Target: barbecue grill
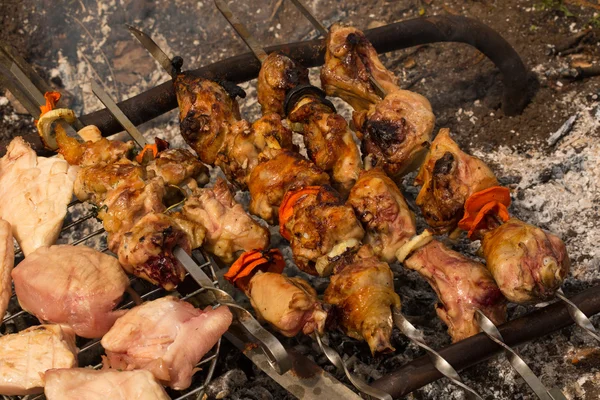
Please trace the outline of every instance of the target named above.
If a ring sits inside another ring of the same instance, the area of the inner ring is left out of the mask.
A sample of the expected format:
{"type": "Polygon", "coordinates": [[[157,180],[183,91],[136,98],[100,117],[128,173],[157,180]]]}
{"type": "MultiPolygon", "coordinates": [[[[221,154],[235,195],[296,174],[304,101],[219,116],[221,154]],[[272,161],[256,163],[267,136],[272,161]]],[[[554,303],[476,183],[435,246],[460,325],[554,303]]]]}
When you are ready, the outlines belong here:
{"type": "MultiPolygon", "coordinates": [[[[383,52],[435,41],[458,41],[472,44],[493,60],[504,75],[505,89],[503,106],[507,114],[521,112],[531,93],[528,73],[517,54],[498,34],[476,21],[461,17],[437,17],[403,22],[365,32],[379,52],[383,52]]],[[[580,310],[588,316],[600,312],[600,288],[594,287],[571,298],[571,303],[555,303],[499,327],[499,341],[511,346],[515,346],[571,324],[574,317],[582,326],[587,323],[576,313],[580,310]]],[[[408,363],[395,372],[374,381],[371,385],[397,398],[441,377],[441,372],[427,355],[408,363]]],[[[69,205],[69,215],[65,221],[59,242],[68,242],[68,236],[75,238],[70,243],[74,245],[83,244],[107,252],[104,231],[94,219],[95,213],[87,206],[75,201],[69,205]]],[[[176,103],[170,82],[119,104],[123,111],[136,125],[149,120],[175,107],[176,103]]],[[[438,351],[439,355],[458,370],[471,366],[491,356],[503,348],[483,333],[438,351]]],[[[250,54],[230,58],[194,72],[205,77],[225,79],[238,83],[255,77],[259,67],[250,54]]],[[[193,389],[180,393],[170,392],[174,399],[201,398],[214,373],[219,356],[220,342],[202,361],[203,370],[195,375],[193,389]]],[[[296,44],[267,48],[268,52],[282,49],[308,67],[322,63],[322,48],[320,39],[296,44]]],[[[274,372],[261,353],[241,340],[234,327],[233,332],[225,335],[262,369],[285,387],[293,386],[294,377],[285,378],[274,372]]],[[[6,334],[36,324],[35,318],[20,310],[13,293],[8,315],[2,322],[6,334]]],[[[105,137],[121,130],[120,125],[105,109],[95,113],[79,117],[82,123],[98,125],[105,137]]],[[[80,350],[80,365],[101,366],[99,357],[101,352],[99,341],[82,341],[77,343],[80,350]]],[[[149,300],[168,294],[164,291],[134,277],[130,284],[143,300],[149,300]]],[[[218,284],[218,268],[208,255],[195,251],[194,256],[196,263],[218,284]]],[[[188,275],[189,290],[181,290],[182,297],[201,306],[208,304],[205,291],[196,287],[188,275]]],[[[140,300],[132,296],[124,300],[121,308],[129,308],[140,300]]],[[[15,264],[23,258],[17,248],[15,264]]],[[[299,363],[307,362],[301,355],[294,359],[299,363]]],[[[39,138],[32,136],[30,142],[39,144],[39,138]]],[[[43,148],[37,147],[38,153],[43,154],[43,148]]],[[[300,392],[290,391],[301,398],[300,392]]],[[[43,397],[30,395],[30,399],[43,397]]],[[[593,326],[586,327],[593,333],[593,326]]],[[[346,392],[341,388],[338,395],[346,392]]],[[[335,378],[324,375],[335,382],[335,378]]],[[[301,366],[295,365],[296,372],[301,366]]],[[[4,143],[0,150],[6,149],[4,143]]]]}

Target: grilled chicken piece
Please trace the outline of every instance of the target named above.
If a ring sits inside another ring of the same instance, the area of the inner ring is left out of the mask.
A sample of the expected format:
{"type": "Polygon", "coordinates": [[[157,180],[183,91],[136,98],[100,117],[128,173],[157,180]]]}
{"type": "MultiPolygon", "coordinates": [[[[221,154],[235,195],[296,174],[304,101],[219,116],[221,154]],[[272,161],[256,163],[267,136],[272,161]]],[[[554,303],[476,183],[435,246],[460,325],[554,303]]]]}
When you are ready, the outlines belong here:
{"type": "Polygon", "coordinates": [[[249,216],[240,204],[235,201],[233,194],[224,180],[218,179],[213,188],[197,189],[185,202],[182,211],[184,217],[201,225],[206,229],[204,248],[217,256],[228,264],[234,260],[234,254],[239,251],[246,251],[256,249],[264,249],[268,247],[270,238],[268,229],[262,226],[249,216]]]}
{"type": "Polygon", "coordinates": [[[154,284],[159,285],[167,290],[174,290],[185,277],[185,270],[173,254],[175,247],[180,247],[188,253],[192,250],[190,241],[188,236],[171,217],[161,213],[149,213],[139,219],[131,229],[120,236],[119,245],[117,252],[119,261],[124,269],[129,273],[142,278],[154,284]]]}
{"type": "Polygon", "coordinates": [[[1,219],[0,220],[0,321],[4,317],[10,300],[12,291],[11,286],[11,272],[14,266],[14,246],[13,242],[12,229],[9,223],[1,219]]]}
{"type": "Polygon", "coordinates": [[[416,271],[427,280],[438,296],[439,301],[436,311],[441,320],[448,326],[448,331],[454,343],[476,334],[480,332],[475,315],[477,308],[481,311],[496,324],[500,324],[506,321],[506,300],[489,272],[484,265],[468,258],[457,252],[451,250],[437,240],[433,241],[415,251],[404,263],[406,267],[416,271]]]}
{"type": "Polygon", "coordinates": [[[16,294],[22,309],[33,314],[42,321],[69,325],[79,337],[96,338],[103,336],[123,312],[113,310],[121,300],[124,292],[129,285],[129,281],[116,259],[90,248],[83,246],[57,245],[49,247],[43,247],[26,257],[12,272],[12,276],[16,294]]]}
{"type": "Polygon", "coordinates": [[[435,120],[429,101],[425,97],[413,92],[398,89],[387,93],[385,98],[367,110],[354,113],[353,119],[358,132],[362,137],[362,145],[363,155],[367,155],[383,167],[387,174],[395,180],[418,166],[428,149],[435,120]]]}
{"type": "Polygon", "coordinates": [[[269,54],[262,64],[258,77],[257,86],[257,93],[258,101],[261,106],[263,115],[274,113],[284,116],[284,102],[288,91],[302,84],[309,84],[308,70],[290,58],[280,53],[275,52],[269,54]]]}
{"type": "Polygon", "coordinates": [[[464,203],[471,194],[498,185],[495,175],[485,163],[479,159],[464,153],[452,139],[448,129],[441,129],[432,144],[429,152],[415,180],[415,184],[422,186],[421,190],[416,200],[416,204],[420,207],[427,222],[437,233],[446,233],[455,229],[464,212],[464,203]]]}
{"type": "Polygon", "coordinates": [[[123,317],[119,318],[113,327],[102,339],[101,343],[105,350],[111,368],[127,370],[132,369],[147,369],[162,383],[177,390],[182,390],[188,388],[197,363],[216,343],[232,322],[232,315],[227,307],[221,306],[216,309],[208,308],[204,311],[194,308],[190,303],[169,296],[147,302],[128,311],[123,317]]]}
{"type": "Polygon", "coordinates": [[[556,291],[562,284],[570,269],[570,262],[564,242],[557,236],[512,217],[499,227],[483,234],[482,243],[483,254],[489,269],[503,294],[510,302],[523,303],[546,301],[554,297],[556,291]]]}
{"type": "Polygon", "coordinates": [[[78,165],[82,167],[97,165],[101,163],[113,163],[125,158],[130,158],[135,145],[132,141],[125,142],[114,140],[110,140],[101,137],[99,130],[87,127],[83,129],[97,133],[90,135],[90,139],[81,144],[77,139],[68,136],[64,130],[57,126],[56,133],[56,138],[59,149],[58,151],[70,165],[78,165]]]}
{"type": "Polygon", "coordinates": [[[0,160],[0,217],[11,224],[13,234],[25,255],[32,253],[37,248],[54,244],[60,232],[73,191],[73,184],[78,168],[71,168],[63,159],[38,157],[28,144],[20,137],[16,137],[9,145],[6,153],[0,160]]]}
{"type": "Polygon", "coordinates": [[[248,187],[251,197],[249,209],[251,213],[260,217],[271,224],[277,222],[279,206],[286,191],[293,186],[298,187],[328,184],[330,179],[327,174],[297,153],[287,150],[280,150],[268,148],[260,154],[258,166],[252,172],[248,181],[248,187]]]}
{"type": "Polygon", "coordinates": [[[393,274],[387,263],[379,261],[368,245],[363,245],[357,253],[347,254],[336,261],[330,284],[326,290],[323,300],[327,303],[334,305],[339,310],[339,319],[340,325],[345,331],[348,336],[361,340],[366,340],[373,354],[395,351],[389,340],[393,327],[391,307],[401,308],[400,298],[394,291],[393,274]]]}
{"type": "Polygon", "coordinates": [[[102,162],[96,165],[87,166],[80,169],[75,180],[73,191],[76,197],[81,201],[90,201],[95,204],[101,204],[105,199],[109,191],[116,189],[118,187],[136,188],[145,186],[146,173],[143,167],[138,164],[126,159],[122,159],[114,163],[108,164],[102,162]]]}
{"type": "Polygon", "coordinates": [[[383,66],[379,59],[376,51],[366,37],[363,32],[353,27],[345,27],[339,24],[333,24],[330,29],[327,38],[327,44],[325,58],[325,63],[321,70],[321,85],[329,96],[339,97],[351,105],[356,111],[366,109],[380,100],[369,80],[370,74],[385,91],[389,92],[399,89],[397,85],[397,78],[383,66]]]}
{"type": "Polygon", "coordinates": [[[189,220],[184,216],[182,212],[178,212],[174,213],[166,214],[172,218],[174,224],[182,231],[187,235],[189,241],[189,245],[192,250],[200,247],[204,242],[206,235],[206,228],[202,225],[197,222],[189,220]]]}
{"type": "Polygon", "coordinates": [[[343,203],[339,195],[328,184],[320,187],[317,193],[306,194],[293,203],[293,211],[291,216],[284,225],[290,236],[290,244],[296,265],[303,271],[312,275],[327,276],[331,273],[332,261],[346,252],[358,247],[365,234],[351,207],[343,203]]]}
{"type": "Polygon", "coordinates": [[[416,234],[415,218],[398,187],[381,169],[375,168],[368,171],[363,172],[351,191],[346,204],[351,205],[366,231],[364,243],[370,244],[375,254],[381,259],[389,263],[396,261],[396,251],[416,234]]]}
{"type": "Polygon", "coordinates": [[[293,149],[292,132],[283,125],[280,117],[276,114],[269,114],[259,119],[251,125],[243,119],[231,125],[230,132],[226,139],[222,151],[218,154],[215,165],[221,168],[229,180],[243,190],[247,189],[247,181],[250,174],[259,162],[259,155],[265,148],[282,149],[293,149]]]}
{"type": "Polygon", "coordinates": [[[115,400],[169,400],[170,398],[151,373],[144,370],[123,371],[101,370],[94,370],[87,368],[75,368],[71,369],[55,369],[47,371],[45,375],[45,387],[44,392],[47,400],[104,400],[108,399],[115,400]]]}
{"type": "Polygon", "coordinates": [[[183,184],[190,178],[202,185],[208,183],[209,179],[209,172],[207,167],[199,161],[192,153],[185,149],[181,149],[176,148],[162,151],[157,154],[156,158],[149,163],[146,168],[149,171],[153,171],[154,175],[160,177],[168,184],[177,186],[183,184]]]}
{"type": "Polygon", "coordinates": [[[31,327],[15,334],[0,336],[0,393],[8,396],[41,393],[44,385],[44,373],[48,370],[55,368],[72,368],[77,366],[77,349],[75,345],[75,334],[72,329],[66,326],[54,325],[42,325],[31,327]]]}
{"type": "Polygon", "coordinates": [[[137,221],[144,216],[150,213],[160,213],[165,212],[166,208],[162,201],[165,195],[165,188],[163,179],[158,177],[145,182],[141,182],[135,185],[119,187],[115,190],[110,191],[103,202],[99,206],[98,218],[102,220],[105,229],[109,235],[108,241],[111,251],[115,252],[121,235],[131,230],[137,221]]]}
{"type": "Polygon", "coordinates": [[[222,150],[226,138],[230,133],[230,126],[241,119],[238,105],[221,86],[214,82],[187,74],[179,74],[175,81],[175,89],[179,106],[179,116],[182,134],[185,140],[197,153],[201,161],[212,166],[217,158],[217,154],[222,150]]]}
{"type": "Polygon", "coordinates": [[[362,169],[362,162],[358,148],[344,118],[317,99],[306,97],[298,102],[288,117],[289,121],[303,127],[300,132],[303,136],[309,158],[314,162],[316,166],[331,175],[333,185],[344,195],[347,194],[356,181],[362,169]]]}
{"type": "Polygon", "coordinates": [[[327,313],[323,308],[323,304],[318,300],[316,291],[312,288],[308,282],[298,277],[288,277],[279,273],[265,272],[259,272],[251,278],[246,294],[250,298],[251,303],[259,318],[269,323],[279,332],[288,337],[296,336],[301,330],[305,335],[309,335],[316,331],[321,335],[324,331],[327,313]]]}

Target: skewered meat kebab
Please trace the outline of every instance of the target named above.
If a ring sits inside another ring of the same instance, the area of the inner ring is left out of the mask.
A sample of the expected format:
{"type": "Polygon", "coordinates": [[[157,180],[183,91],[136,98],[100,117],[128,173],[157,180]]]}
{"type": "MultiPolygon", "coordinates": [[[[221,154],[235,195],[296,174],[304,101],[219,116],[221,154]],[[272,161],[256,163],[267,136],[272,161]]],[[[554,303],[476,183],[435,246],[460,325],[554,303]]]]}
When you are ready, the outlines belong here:
{"type": "Polygon", "coordinates": [[[87,368],[74,368],[70,369],[53,369],[45,372],[45,386],[44,393],[47,400],[103,400],[107,399],[116,400],[169,400],[170,398],[162,387],[150,372],[143,370],[124,371],[108,370],[94,370],[87,368]]]}
{"type": "Polygon", "coordinates": [[[275,53],[268,56],[243,25],[235,17],[225,2],[219,0],[215,0],[215,4],[234,29],[250,48],[262,65],[259,73],[257,89],[258,100],[264,113],[270,111],[277,112],[283,118],[287,117],[293,130],[303,135],[309,159],[319,168],[331,176],[333,186],[345,196],[358,177],[362,164],[359,152],[345,119],[336,113],[335,107],[326,99],[322,90],[309,84],[307,69],[302,67],[296,62],[283,55],[275,53]]]}
{"type": "Polygon", "coordinates": [[[121,301],[125,291],[129,286],[129,281],[118,262],[115,258],[84,246],[55,245],[50,247],[42,247],[25,258],[12,273],[16,295],[22,309],[34,315],[42,321],[56,323],[70,326],[77,335],[86,338],[98,338],[104,335],[124,312],[113,310],[121,301]]]}
{"type": "Polygon", "coordinates": [[[11,295],[11,272],[14,266],[14,246],[13,242],[12,229],[9,223],[1,219],[0,220],[0,318],[3,318],[7,310],[11,295]]]}
{"type": "Polygon", "coordinates": [[[296,336],[301,330],[304,335],[310,335],[314,332],[323,334],[327,317],[327,313],[323,305],[317,298],[316,292],[307,281],[298,277],[288,277],[282,274],[285,264],[282,253],[277,249],[265,251],[256,250],[244,253],[235,262],[224,276],[229,281],[246,294],[259,318],[267,322],[277,331],[288,337],[296,336]]]}
{"type": "Polygon", "coordinates": [[[480,160],[461,151],[449,135],[448,130],[442,130],[434,142],[426,162],[422,167],[415,183],[423,185],[418,197],[418,202],[424,211],[427,220],[443,232],[452,229],[460,219],[459,227],[468,231],[470,238],[482,238],[482,249],[487,266],[504,295],[509,300],[518,303],[547,300],[553,297],[567,275],[569,268],[569,260],[564,243],[556,236],[509,216],[506,208],[510,203],[510,194],[508,189],[497,186],[497,181],[491,170],[480,160]],[[443,212],[437,213],[431,212],[430,203],[439,204],[443,212]]]}
{"type": "Polygon", "coordinates": [[[58,325],[41,325],[28,328],[20,332],[0,337],[0,393],[7,395],[23,395],[41,393],[44,386],[44,373],[48,370],[55,368],[72,368],[77,366],[77,349],[75,343],[75,334],[71,328],[58,325]]]}
{"type": "Polygon", "coordinates": [[[354,108],[353,121],[358,135],[362,142],[363,155],[368,155],[370,163],[381,165],[389,175],[395,180],[418,165],[425,154],[430,142],[435,120],[430,104],[426,98],[416,93],[400,89],[397,85],[397,78],[382,65],[374,48],[361,31],[353,27],[344,27],[335,23],[326,34],[326,48],[325,63],[321,70],[321,80],[322,86],[328,95],[337,96],[349,103],[354,108]]]}

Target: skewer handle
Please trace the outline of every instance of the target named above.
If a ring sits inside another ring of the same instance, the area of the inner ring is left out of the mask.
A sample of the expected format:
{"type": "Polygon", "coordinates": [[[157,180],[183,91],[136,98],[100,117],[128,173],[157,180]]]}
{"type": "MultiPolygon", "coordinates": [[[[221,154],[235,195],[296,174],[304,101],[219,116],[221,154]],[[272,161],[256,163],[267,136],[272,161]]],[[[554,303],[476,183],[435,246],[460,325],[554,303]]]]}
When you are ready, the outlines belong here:
{"type": "Polygon", "coordinates": [[[587,316],[571,301],[566,297],[562,289],[558,289],[555,296],[566,304],[568,312],[575,323],[580,327],[585,330],[588,334],[599,342],[600,342],[600,337],[597,330],[587,316]]]}
{"type": "Polygon", "coordinates": [[[496,326],[481,310],[477,310],[476,319],[482,331],[492,340],[504,349],[506,357],[515,371],[519,374],[538,397],[541,400],[567,400],[561,391],[555,388],[548,390],[541,381],[518,354],[510,347],[506,344],[500,332],[496,326]]]}
{"type": "Polygon", "coordinates": [[[320,335],[315,333],[314,336],[321,350],[332,364],[339,370],[344,372],[348,379],[356,389],[372,398],[382,400],[392,400],[391,395],[381,390],[372,387],[357,377],[351,374],[338,352],[333,349],[324,343],[320,335]]]}
{"type": "Polygon", "coordinates": [[[427,345],[422,338],[422,332],[409,322],[400,311],[400,310],[394,307],[392,311],[394,322],[398,329],[414,343],[425,350],[436,368],[440,373],[449,379],[455,384],[461,387],[465,392],[466,398],[470,400],[483,400],[479,394],[476,391],[465,384],[458,373],[451,364],[436,351],[427,345]]]}

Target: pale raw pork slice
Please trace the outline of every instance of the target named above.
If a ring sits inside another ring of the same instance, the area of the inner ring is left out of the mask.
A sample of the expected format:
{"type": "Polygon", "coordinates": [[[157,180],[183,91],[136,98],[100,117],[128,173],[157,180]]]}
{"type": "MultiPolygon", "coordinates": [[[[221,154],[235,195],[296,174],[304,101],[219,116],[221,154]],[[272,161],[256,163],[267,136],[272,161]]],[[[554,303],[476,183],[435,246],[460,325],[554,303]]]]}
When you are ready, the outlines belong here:
{"type": "Polygon", "coordinates": [[[44,321],[63,324],[71,326],[77,335],[87,338],[99,338],[105,334],[125,311],[114,311],[115,306],[122,300],[123,295],[129,284],[128,278],[115,258],[85,246],[57,245],[49,247],[41,247],[24,259],[12,272],[16,295],[22,308],[44,321]]]}
{"type": "Polygon", "coordinates": [[[169,400],[169,397],[151,373],[145,370],[125,371],[107,370],[101,371],[85,368],[75,368],[73,369],[56,369],[46,372],[45,377],[46,384],[44,392],[47,400],[169,400]]]}
{"type": "Polygon", "coordinates": [[[14,255],[13,238],[10,224],[0,218],[0,320],[2,320],[5,314],[11,295],[11,274],[14,264],[14,255]]]}
{"type": "Polygon", "coordinates": [[[55,368],[72,368],[77,366],[77,349],[75,345],[75,334],[70,327],[56,325],[43,325],[31,327],[21,332],[0,337],[0,395],[23,395],[42,392],[45,371],[55,368]]]}
{"type": "Polygon", "coordinates": [[[74,181],[77,173],[77,167],[72,167],[63,159],[38,157],[28,144],[20,136],[12,140],[7,149],[7,153],[0,160],[0,217],[12,225],[13,234],[26,256],[39,247],[54,244],[60,232],[66,213],[68,204],[72,199],[74,181]]]}
{"type": "Polygon", "coordinates": [[[135,369],[147,369],[162,383],[178,390],[189,388],[196,365],[202,358],[216,343],[232,322],[232,315],[227,307],[221,306],[216,309],[207,308],[203,311],[182,300],[167,296],[135,307],[119,318],[109,332],[103,337],[101,342],[106,352],[111,368],[126,370],[135,369]]]}

